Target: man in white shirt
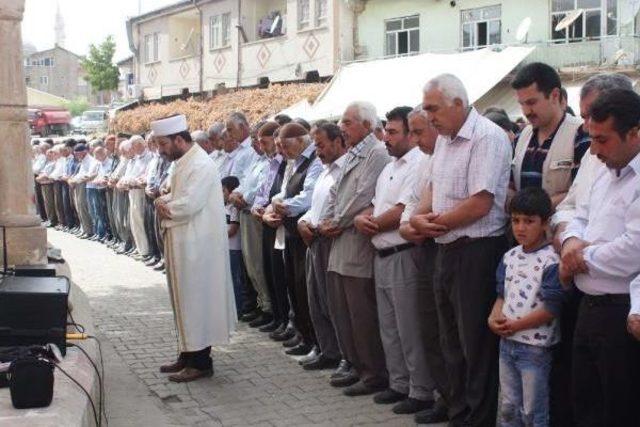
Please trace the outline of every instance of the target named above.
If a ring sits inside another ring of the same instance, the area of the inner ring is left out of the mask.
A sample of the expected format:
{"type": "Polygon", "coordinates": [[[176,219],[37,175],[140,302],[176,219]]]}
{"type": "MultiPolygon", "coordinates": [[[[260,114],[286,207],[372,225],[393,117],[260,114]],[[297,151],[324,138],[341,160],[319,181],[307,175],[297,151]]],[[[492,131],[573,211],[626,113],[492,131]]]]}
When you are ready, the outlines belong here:
{"type": "Polygon", "coordinates": [[[589,131],[592,138],[591,153],[597,156],[606,166],[595,174],[590,194],[576,206],[576,214],[563,235],[560,270],[560,276],[563,284],[570,284],[572,280],[584,295],[580,303],[573,344],[573,405],[576,424],[580,426],[593,425],[635,425],[637,421],[637,410],[640,399],[637,386],[640,381],[640,345],[627,331],[627,318],[629,314],[640,314],[631,310],[630,289],[631,282],[640,272],[640,162],[640,96],[629,90],[611,90],[599,96],[592,105],[590,111],[589,131]]]}
{"type": "Polygon", "coordinates": [[[376,250],[374,261],[374,275],[380,332],[389,374],[389,387],[374,396],[374,402],[381,404],[398,403],[393,408],[393,412],[399,414],[412,414],[432,406],[434,399],[434,386],[427,364],[424,350],[423,329],[428,307],[422,304],[432,290],[423,284],[431,280],[433,269],[423,269],[418,266],[428,254],[424,248],[404,239],[398,231],[403,210],[402,195],[407,188],[412,188],[419,175],[417,168],[424,156],[414,140],[409,140],[408,114],[412,111],[412,107],[398,107],[387,113],[384,139],[389,154],[395,158],[393,162],[386,165],[378,178],[372,206],[356,216],[354,223],[359,232],[369,237],[376,250]]]}
{"type": "Polygon", "coordinates": [[[93,159],[88,153],[88,149],[85,144],[77,144],[74,148],[74,154],[80,165],[79,171],[74,177],[69,179],[69,183],[73,188],[75,204],[82,227],[82,233],[79,238],[87,239],[94,235],[93,224],[89,211],[88,200],[86,194],[86,184],[90,178],[90,174],[93,163],[93,159]]]}
{"type": "MultiPolygon", "coordinates": [[[[252,143],[252,148],[256,154],[253,158],[245,178],[229,197],[229,201],[238,209],[240,232],[240,238],[242,242],[242,254],[248,278],[251,283],[244,284],[252,289],[244,289],[243,313],[249,312],[256,307],[266,314],[259,320],[255,319],[254,326],[261,327],[260,332],[273,332],[279,325],[272,315],[271,299],[269,295],[262,254],[263,241],[262,236],[262,223],[252,216],[250,210],[261,183],[260,179],[264,170],[268,165],[268,160],[259,143],[260,130],[258,130],[252,143]]],[[[265,131],[276,129],[273,122],[265,128],[265,131]]]]}
{"type": "Polygon", "coordinates": [[[152,153],[148,150],[146,141],[140,136],[135,135],[130,139],[134,156],[133,165],[125,179],[129,192],[129,210],[131,230],[137,251],[137,254],[133,257],[143,261],[147,261],[149,257],[149,246],[145,230],[144,221],[144,210],[145,196],[144,189],[146,186],[146,174],[148,165],[152,158],[152,153]]]}
{"type": "Polygon", "coordinates": [[[434,238],[438,246],[434,279],[434,285],[443,353],[450,381],[449,417],[452,424],[495,425],[498,393],[498,372],[497,368],[498,342],[496,336],[488,329],[486,319],[496,297],[495,274],[497,266],[508,246],[504,235],[507,223],[507,216],[504,209],[510,172],[511,144],[505,132],[469,105],[467,92],[461,80],[450,74],[443,74],[429,81],[424,89],[423,106],[431,122],[440,135],[436,144],[432,165],[432,180],[409,223],[426,238],[434,238]]]}
{"type": "Polygon", "coordinates": [[[129,213],[129,204],[128,187],[126,183],[134,164],[133,158],[134,156],[130,140],[125,140],[120,146],[121,160],[117,168],[112,175],[112,179],[116,189],[115,197],[116,213],[117,221],[120,231],[118,232],[121,237],[122,243],[116,248],[116,253],[121,254],[129,254],[133,252],[135,248],[130,226],[129,213]]]}
{"type": "Polygon", "coordinates": [[[97,239],[103,240],[107,237],[108,225],[108,220],[106,198],[106,177],[110,170],[113,159],[109,158],[107,150],[103,147],[97,147],[94,152],[95,163],[97,166],[97,171],[95,176],[91,183],[94,189],[93,205],[92,207],[97,239]]]}
{"type": "Polygon", "coordinates": [[[313,134],[317,155],[321,160],[324,166],[324,171],[319,176],[313,191],[311,207],[298,221],[298,232],[308,247],[306,261],[306,274],[308,291],[309,311],[319,349],[316,357],[301,364],[305,370],[314,370],[332,368],[337,366],[341,358],[341,354],[327,298],[327,276],[328,260],[331,247],[331,240],[318,234],[317,228],[331,188],[338,178],[345,161],[346,147],[339,126],[332,124],[326,123],[318,126],[313,134]]]}
{"type": "Polygon", "coordinates": [[[222,133],[225,129],[225,125],[221,122],[217,122],[210,126],[207,132],[212,148],[212,150],[209,154],[210,158],[213,160],[215,165],[220,169],[221,164],[224,159],[225,152],[222,147],[222,139],[221,137],[222,133]]]}
{"type": "Polygon", "coordinates": [[[241,112],[233,112],[229,117],[226,123],[226,131],[228,135],[238,146],[233,150],[227,150],[228,143],[225,149],[227,155],[222,163],[220,174],[222,179],[226,176],[236,176],[242,185],[244,177],[248,173],[250,165],[257,154],[252,147],[252,141],[250,135],[250,128],[246,117],[241,112]]]}

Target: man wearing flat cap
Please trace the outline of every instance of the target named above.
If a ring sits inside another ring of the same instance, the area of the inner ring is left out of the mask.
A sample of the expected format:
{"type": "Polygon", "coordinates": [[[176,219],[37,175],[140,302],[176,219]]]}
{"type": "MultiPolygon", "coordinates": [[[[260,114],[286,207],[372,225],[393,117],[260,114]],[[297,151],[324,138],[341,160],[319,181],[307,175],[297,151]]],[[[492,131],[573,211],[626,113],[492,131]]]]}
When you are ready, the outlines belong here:
{"type": "Polygon", "coordinates": [[[150,123],[160,154],[175,163],[175,169],[171,176],[171,192],[156,199],[155,205],[164,233],[164,244],[166,272],[178,335],[179,355],[176,362],[160,367],[161,372],[173,374],[168,378],[175,382],[187,382],[213,375],[213,367],[210,351],[212,345],[227,344],[237,321],[230,266],[226,219],[221,185],[217,168],[213,167],[213,162],[199,145],[194,144],[188,131],[185,115],[177,115],[150,123]]]}
{"type": "Polygon", "coordinates": [[[295,318],[294,323],[302,339],[299,345],[286,352],[291,355],[307,355],[316,344],[315,336],[309,311],[305,269],[306,255],[306,246],[297,228],[297,223],[301,216],[309,210],[314,187],[318,177],[322,171],[322,164],[316,155],[315,147],[312,143],[307,130],[299,124],[291,122],[286,124],[280,129],[279,136],[281,140],[282,150],[287,163],[281,191],[273,197],[269,208],[282,220],[282,225],[276,233],[276,245],[284,244],[284,258],[286,283],[295,318]]]}

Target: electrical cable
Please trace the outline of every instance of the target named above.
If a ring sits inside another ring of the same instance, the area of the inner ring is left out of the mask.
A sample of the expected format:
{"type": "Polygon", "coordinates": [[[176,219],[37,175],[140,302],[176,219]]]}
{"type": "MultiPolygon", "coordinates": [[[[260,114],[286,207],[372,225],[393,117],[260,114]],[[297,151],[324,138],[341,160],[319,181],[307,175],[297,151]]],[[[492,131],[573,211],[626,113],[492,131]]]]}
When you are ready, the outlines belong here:
{"type": "Polygon", "coordinates": [[[98,377],[99,387],[99,412],[101,418],[103,414],[104,385],[101,376],[96,364],[88,354],[85,349],[78,345],[69,342],[68,346],[75,347],[79,349],[86,357],[89,361],[96,373],[98,377]]]}
{"type": "Polygon", "coordinates": [[[86,395],[91,405],[93,411],[94,419],[97,427],[101,427],[101,421],[98,417],[96,409],[95,404],[88,391],[75,379],[57,364],[53,365],[58,369],[68,378],[78,386],[86,395]]]}
{"type": "Polygon", "coordinates": [[[100,357],[101,372],[103,384],[103,390],[102,397],[103,395],[102,409],[106,424],[108,425],[108,419],[106,411],[106,400],[104,392],[104,384],[106,383],[106,379],[104,365],[104,360],[101,347],[101,343],[97,337],[90,335],[86,338],[95,340],[98,346],[100,357]]]}

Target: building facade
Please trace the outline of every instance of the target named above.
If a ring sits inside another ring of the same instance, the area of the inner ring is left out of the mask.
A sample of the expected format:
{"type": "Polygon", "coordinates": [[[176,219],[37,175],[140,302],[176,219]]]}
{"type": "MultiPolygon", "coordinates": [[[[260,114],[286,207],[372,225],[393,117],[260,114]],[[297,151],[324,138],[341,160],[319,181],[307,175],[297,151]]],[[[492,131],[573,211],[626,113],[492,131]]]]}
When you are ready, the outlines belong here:
{"type": "Polygon", "coordinates": [[[138,89],[148,100],[181,94],[212,91],[223,86],[228,88],[253,86],[269,82],[312,81],[332,75],[342,62],[353,60],[353,20],[356,15],[345,0],[201,0],[196,2],[185,1],[130,19],[127,23],[130,47],[134,55],[133,72],[138,89]]]}
{"type": "Polygon", "coordinates": [[[357,37],[356,58],[362,60],[408,54],[431,52],[458,52],[490,46],[497,48],[507,45],[529,45],[537,47],[527,60],[546,62],[558,68],[611,65],[636,65],[639,61],[640,45],[638,35],[638,1],[631,0],[438,0],[360,0],[361,10],[357,19],[357,37]],[[569,15],[573,17],[573,22],[564,29],[556,31],[557,25],[569,15]]]}
{"type": "Polygon", "coordinates": [[[82,98],[92,101],[91,87],[84,77],[86,75],[81,65],[81,57],[59,46],[50,49],[33,53],[25,57],[25,74],[26,86],[70,100],[82,98]]]}

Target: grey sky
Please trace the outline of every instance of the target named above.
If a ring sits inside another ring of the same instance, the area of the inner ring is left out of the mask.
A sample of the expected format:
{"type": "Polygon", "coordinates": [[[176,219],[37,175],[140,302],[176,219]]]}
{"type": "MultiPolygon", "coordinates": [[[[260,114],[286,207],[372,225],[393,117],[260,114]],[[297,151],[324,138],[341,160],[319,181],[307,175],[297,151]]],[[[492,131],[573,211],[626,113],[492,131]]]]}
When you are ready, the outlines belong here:
{"type": "Polygon", "coordinates": [[[90,43],[101,43],[110,33],[114,36],[116,43],[116,53],[114,59],[119,60],[130,55],[127,38],[125,24],[127,17],[137,15],[140,2],[142,13],[180,1],[177,0],[41,0],[26,0],[24,18],[22,26],[23,41],[31,43],[39,50],[50,49],[54,44],[54,31],[56,3],[59,3],[61,13],[64,19],[66,39],[65,48],[81,55],[87,54],[90,43]]]}

